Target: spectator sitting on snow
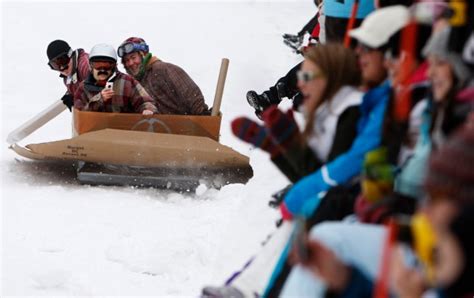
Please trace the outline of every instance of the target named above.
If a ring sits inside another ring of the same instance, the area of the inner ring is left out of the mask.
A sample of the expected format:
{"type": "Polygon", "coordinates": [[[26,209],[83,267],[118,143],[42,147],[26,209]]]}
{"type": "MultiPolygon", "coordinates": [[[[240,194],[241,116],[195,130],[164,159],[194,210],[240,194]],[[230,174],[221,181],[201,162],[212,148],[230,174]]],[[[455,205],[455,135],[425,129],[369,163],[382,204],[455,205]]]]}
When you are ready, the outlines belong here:
{"type": "Polygon", "coordinates": [[[68,90],[61,99],[66,106],[71,110],[74,103],[74,99],[73,97],[75,92],[78,88],[80,83],[89,76],[89,71],[88,54],[82,49],[72,50],[68,43],[62,40],[54,40],[47,46],[47,55],[49,60],[48,65],[54,70],[60,72],[60,76],[68,90]]]}
{"type": "Polygon", "coordinates": [[[357,90],[360,83],[360,75],[355,54],[352,50],[344,48],[342,44],[333,43],[309,48],[304,52],[305,60],[298,74],[298,85],[305,98],[302,108],[307,121],[305,132],[300,134],[291,109],[286,113],[281,112],[276,106],[271,107],[263,113],[264,127],[245,117],[236,118],[232,123],[232,128],[235,135],[245,141],[260,147],[271,154],[271,159],[290,181],[295,182],[319,168],[324,163],[333,159],[349,149],[356,134],[357,123],[359,116],[359,105],[362,100],[363,93],[357,90]]]}
{"type": "MultiPolygon", "coordinates": [[[[360,229],[361,224],[352,231],[352,238],[357,237],[357,243],[370,243],[372,247],[358,245],[357,256],[369,256],[366,250],[372,250],[375,243],[379,246],[378,252],[372,252],[371,257],[377,259],[385,257],[379,261],[386,263],[392,282],[389,290],[394,290],[393,297],[425,297],[424,292],[434,285],[443,293],[436,297],[472,297],[474,290],[472,279],[474,275],[473,250],[474,244],[472,238],[474,205],[472,184],[474,180],[474,173],[469,165],[474,161],[471,149],[474,144],[474,131],[469,127],[465,126],[456,133],[431,156],[424,185],[429,195],[427,200],[420,204],[419,214],[427,216],[422,223],[421,216],[417,218],[418,231],[423,233],[412,233],[411,243],[418,243],[413,251],[405,244],[393,243],[391,254],[384,255],[381,253],[384,235],[380,233],[375,234],[359,233],[354,235],[354,230],[360,229]],[[436,246],[436,265],[431,268],[433,254],[430,243],[436,246]],[[406,262],[408,253],[412,255],[418,264],[406,262]],[[378,235],[377,239],[369,239],[367,235],[378,235]],[[423,247],[425,255],[421,255],[423,247]]],[[[323,246],[314,229],[309,236],[308,247],[308,259],[302,260],[295,249],[292,255],[296,261],[300,262],[319,280],[323,279],[331,292],[331,297],[372,297],[375,279],[356,257],[344,257],[354,253],[354,246],[347,246],[347,239],[327,229],[326,234],[338,235],[337,240],[327,244],[333,246],[337,241],[345,242],[346,253],[333,248],[329,250],[323,246]]],[[[374,228],[366,224],[366,230],[374,228]]],[[[309,296],[302,292],[298,292],[302,296],[309,296]]],[[[376,276],[379,281],[382,276],[376,276]]]]}
{"type": "Polygon", "coordinates": [[[90,65],[92,71],[88,78],[80,85],[74,96],[74,107],[80,110],[90,111],[111,112],[140,113],[144,115],[151,115],[158,111],[152,99],[141,85],[136,80],[129,76],[118,71],[116,65],[117,59],[115,51],[112,46],[105,44],[98,44],[91,49],[89,61],[90,65]]]}
{"type": "Polygon", "coordinates": [[[205,103],[204,98],[200,89],[184,70],[177,66],[160,60],[149,52],[149,47],[142,38],[134,37],[130,37],[123,42],[119,47],[117,52],[127,72],[142,84],[145,89],[153,98],[158,109],[161,114],[203,115],[210,115],[209,107],[205,103]]]}

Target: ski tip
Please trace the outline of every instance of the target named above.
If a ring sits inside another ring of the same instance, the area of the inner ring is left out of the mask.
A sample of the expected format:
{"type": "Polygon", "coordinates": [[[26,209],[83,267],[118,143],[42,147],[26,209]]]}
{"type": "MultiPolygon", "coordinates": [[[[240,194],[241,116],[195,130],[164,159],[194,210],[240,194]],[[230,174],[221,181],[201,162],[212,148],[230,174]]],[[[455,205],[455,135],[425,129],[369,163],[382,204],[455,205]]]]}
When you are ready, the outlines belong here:
{"type": "Polygon", "coordinates": [[[10,134],[8,135],[6,140],[9,145],[11,145],[15,144],[19,141],[20,141],[18,137],[16,135],[10,134]]]}

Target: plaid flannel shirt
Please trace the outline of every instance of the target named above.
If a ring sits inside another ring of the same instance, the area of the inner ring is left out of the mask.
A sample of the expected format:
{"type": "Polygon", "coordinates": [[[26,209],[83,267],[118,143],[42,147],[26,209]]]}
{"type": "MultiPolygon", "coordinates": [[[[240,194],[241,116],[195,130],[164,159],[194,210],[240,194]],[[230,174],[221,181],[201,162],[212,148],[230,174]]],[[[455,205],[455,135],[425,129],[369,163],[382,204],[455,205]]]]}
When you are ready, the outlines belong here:
{"type": "Polygon", "coordinates": [[[111,99],[105,102],[104,101],[100,93],[104,87],[95,86],[95,80],[90,74],[89,78],[80,85],[74,96],[74,107],[80,110],[89,111],[133,113],[140,113],[146,110],[151,110],[156,114],[157,110],[153,100],[141,85],[132,77],[126,74],[116,71],[116,76],[111,80],[114,84],[113,89],[115,93],[111,99]]]}

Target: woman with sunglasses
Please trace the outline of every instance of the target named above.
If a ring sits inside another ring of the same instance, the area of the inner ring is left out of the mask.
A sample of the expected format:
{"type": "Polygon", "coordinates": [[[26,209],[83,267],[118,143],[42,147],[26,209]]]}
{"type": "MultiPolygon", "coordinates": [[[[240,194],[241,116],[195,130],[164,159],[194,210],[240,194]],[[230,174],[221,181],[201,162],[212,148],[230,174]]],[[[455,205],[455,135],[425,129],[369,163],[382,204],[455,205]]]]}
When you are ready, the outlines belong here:
{"type": "Polygon", "coordinates": [[[303,133],[303,137],[319,162],[324,163],[332,160],[337,156],[349,149],[356,134],[356,124],[359,117],[359,106],[362,100],[363,93],[357,89],[361,79],[355,54],[350,50],[345,48],[340,44],[335,43],[309,48],[304,54],[305,58],[300,70],[297,74],[298,86],[303,96],[303,102],[301,110],[306,120],[306,126],[303,133]]]}
{"type": "Polygon", "coordinates": [[[129,75],[121,73],[117,69],[117,58],[115,50],[112,46],[105,44],[98,44],[91,49],[89,61],[91,69],[91,73],[87,79],[82,82],[75,94],[74,107],[80,110],[104,112],[141,113],[144,115],[151,115],[158,112],[153,100],[139,83],[129,75]]]}
{"type": "Polygon", "coordinates": [[[329,44],[308,48],[304,53],[305,59],[300,69],[297,73],[298,86],[304,99],[301,109],[306,119],[306,127],[302,135],[299,131],[290,109],[285,115],[274,105],[263,112],[262,117],[266,127],[260,125],[245,117],[239,117],[232,122],[232,130],[237,137],[256,146],[270,153],[272,162],[286,175],[291,182],[295,182],[318,169],[325,163],[333,159],[349,149],[356,134],[357,123],[359,116],[359,105],[362,100],[362,92],[357,90],[361,78],[357,63],[357,58],[353,52],[339,44],[329,44]]]}
{"type": "Polygon", "coordinates": [[[61,99],[71,112],[73,104],[73,96],[80,84],[89,74],[89,55],[82,49],[72,50],[68,43],[62,40],[54,40],[47,47],[48,64],[52,70],[58,71],[67,89],[67,91],[61,99]]]}

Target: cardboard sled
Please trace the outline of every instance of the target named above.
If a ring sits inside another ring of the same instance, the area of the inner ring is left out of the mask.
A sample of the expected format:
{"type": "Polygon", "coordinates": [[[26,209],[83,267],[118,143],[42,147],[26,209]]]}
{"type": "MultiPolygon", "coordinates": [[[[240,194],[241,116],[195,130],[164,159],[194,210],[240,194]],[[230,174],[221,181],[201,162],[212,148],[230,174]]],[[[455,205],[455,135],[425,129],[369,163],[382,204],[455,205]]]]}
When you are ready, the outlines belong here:
{"type": "Polygon", "coordinates": [[[202,183],[217,187],[230,183],[245,183],[252,177],[253,173],[247,157],[207,137],[192,136],[111,129],[103,129],[82,134],[69,139],[37,144],[31,144],[24,147],[14,144],[11,148],[18,154],[28,158],[40,160],[66,160],[87,162],[78,170],[78,177],[80,182],[92,184],[121,184],[175,188],[191,188],[202,183]]]}
{"type": "Polygon", "coordinates": [[[230,183],[245,183],[253,176],[248,157],[242,155],[228,147],[218,143],[221,122],[220,105],[229,59],[223,59],[211,116],[183,115],[159,115],[145,116],[137,114],[73,111],[73,138],[64,140],[30,145],[23,147],[16,143],[60,113],[65,107],[53,105],[11,133],[8,138],[12,143],[11,147],[18,155],[37,160],[69,161],[79,162],[77,173],[78,180],[83,183],[96,184],[153,186],[180,189],[189,189],[203,182],[215,187],[230,183]]]}

